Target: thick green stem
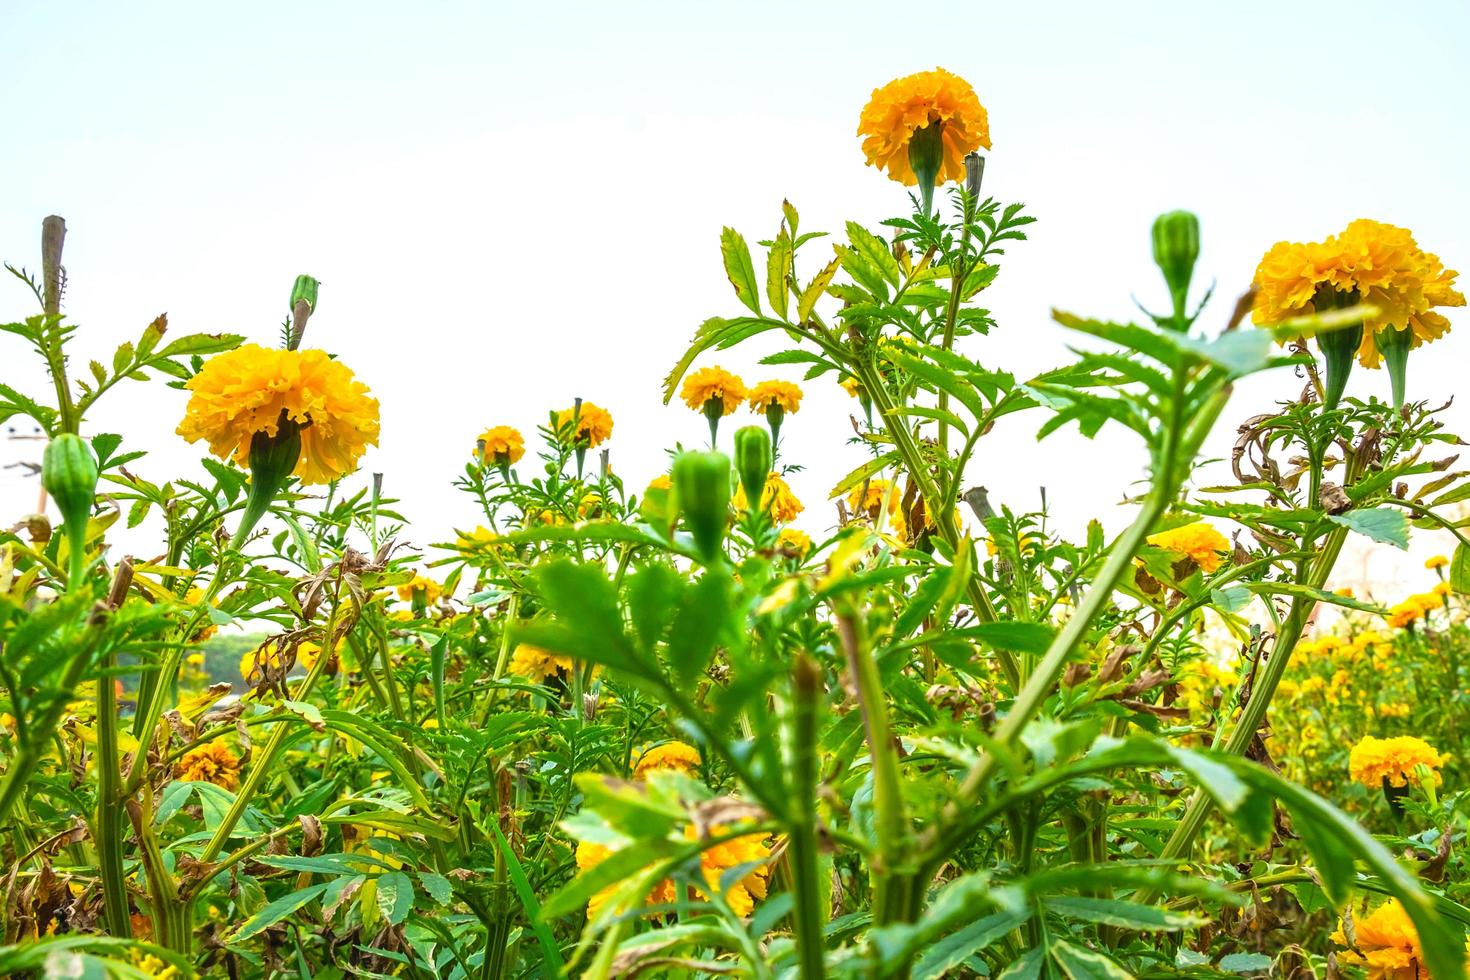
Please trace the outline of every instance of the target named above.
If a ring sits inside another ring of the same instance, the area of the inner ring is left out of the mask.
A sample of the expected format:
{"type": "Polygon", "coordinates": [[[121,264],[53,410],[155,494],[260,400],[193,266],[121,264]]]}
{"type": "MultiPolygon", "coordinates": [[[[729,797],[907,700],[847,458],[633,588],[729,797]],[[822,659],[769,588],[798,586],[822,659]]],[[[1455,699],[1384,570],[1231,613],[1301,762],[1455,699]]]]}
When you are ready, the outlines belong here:
{"type": "Polygon", "coordinates": [[[104,898],[104,917],[108,933],[125,938],[131,937],[131,916],[126,886],[122,848],[123,828],[121,798],[121,775],[117,733],[118,717],[114,679],[106,670],[113,663],[110,654],[102,660],[102,675],[97,680],[96,713],[98,783],[97,806],[94,816],[94,834],[104,898]]]}
{"type": "Polygon", "coordinates": [[[820,980],[824,976],[823,897],[818,870],[817,807],[818,778],[817,763],[817,734],[821,687],[821,672],[811,657],[803,653],[798,655],[793,674],[793,697],[791,712],[793,819],[788,828],[790,864],[794,886],[794,928],[803,980],[820,980]]]}

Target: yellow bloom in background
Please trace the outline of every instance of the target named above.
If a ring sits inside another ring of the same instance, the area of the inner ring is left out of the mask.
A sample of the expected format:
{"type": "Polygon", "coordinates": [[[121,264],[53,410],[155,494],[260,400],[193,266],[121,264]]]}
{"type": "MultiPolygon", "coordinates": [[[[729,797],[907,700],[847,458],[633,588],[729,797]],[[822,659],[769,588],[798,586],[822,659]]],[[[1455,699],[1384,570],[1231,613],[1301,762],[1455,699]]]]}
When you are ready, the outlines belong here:
{"type": "MultiPolygon", "coordinates": [[[[218,632],[218,627],[210,620],[206,618],[203,625],[199,628],[192,638],[192,642],[203,643],[213,637],[218,632]]],[[[185,602],[191,605],[201,605],[205,600],[205,591],[197,587],[193,587],[188,590],[184,598],[185,602]]]]}
{"type": "Polygon", "coordinates": [[[229,790],[238,789],[239,781],[240,759],[222,742],[214,741],[187,751],[174,765],[174,778],[183,781],[208,782],[229,790]]]}
{"type": "Polygon", "coordinates": [[[840,387],[849,394],[850,397],[858,398],[861,388],[859,381],[854,377],[846,377],[840,383],[840,387]]]}
{"type": "Polygon", "coordinates": [[[1378,368],[1381,358],[1374,336],[1387,326],[1411,330],[1412,347],[1440,337],[1450,328],[1447,319],[1432,310],[1436,307],[1465,305],[1465,297],[1452,288],[1457,274],[1444,268],[1438,257],[1420,250],[1408,229],[1360,218],[1339,234],[1319,243],[1277,242],[1263,257],[1256,271],[1255,323],[1269,326],[1291,317],[1316,312],[1314,300],[1319,287],[1327,286],[1339,293],[1356,295],[1360,301],[1377,307],[1378,313],[1366,320],[1357,358],[1365,367],[1378,368]]]}
{"type": "MultiPolygon", "coordinates": [[[[615,852],[604,845],[583,841],[577,844],[575,859],[579,870],[584,871],[601,863],[615,852]]],[[[672,880],[664,879],[655,885],[642,902],[646,905],[668,905],[673,903],[676,897],[675,885],[672,880]]],[[[596,919],[611,899],[619,885],[615,884],[604,888],[593,894],[588,903],[587,914],[589,919],[596,919]]]]}
{"type": "Polygon", "coordinates": [[[580,406],[580,410],[574,407],[561,411],[556,418],[556,425],[559,433],[563,433],[571,427],[570,437],[572,444],[595,448],[610,437],[613,427],[613,419],[609,412],[593,403],[584,401],[580,406]],[[575,418],[575,428],[571,428],[575,418]]]}
{"type": "Polygon", "coordinates": [[[1218,531],[1206,522],[1201,521],[1153,534],[1146,539],[1149,544],[1162,549],[1189,557],[1206,574],[1213,573],[1223,563],[1222,555],[1230,550],[1229,541],[1218,531]]]}
{"type": "Polygon", "coordinates": [[[647,490],[659,490],[668,491],[672,489],[672,481],[670,475],[666,473],[658,476],[652,479],[647,486],[647,490]]]}
{"type": "Polygon", "coordinates": [[[916,131],[938,124],[944,152],[937,181],[962,181],[965,176],[964,156],[981,148],[991,148],[987,113],[969,82],[947,71],[937,68],[897,79],[875,90],[861,114],[858,129],[867,163],[887,172],[889,178],[911,186],[918,182],[909,161],[909,147],[916,131]]]}
{"type": "Polygon", "coordinates": [[[1429,570],[1436,570],[1448,566],[1449,560],[1447,556],[1441,555],[1435,555],[1425,561],[1424,567],[1429,570]]]}
{"type": "Polygon", "coordinates": [[[870,519],[876,520],[880,512],[885,509],[890,514],[897,514],[901,496],[889,481],[878,479],[870,479],[865,485],[859,484],[850,491],[847,498],[848,507],[855,513],[866,513],[870,519]]]}
{"type": "Polygon", "coordinates": [[[198,667],[202,667],[206,661],[206,656],[202,653],[191,653],[186,657],[186,661],[189,666],[198,667]]]}
{"type": "Polygon", "coordinates": [[[789,413],[797,413],[804,393],[797,385],[786,381],[774,380],[759,383],[750,389],[748,400],[751,411],[755,413],[762,413],[775,406],[789,413]]]}
{"type": "Polygon", "coordinates": [[[799,556],[804,556],[810,551],[812,544],[810,536],[801,530],[787,527],[780,530],[777,542],[778,548],[793,552],[799,556]]]}
{"type": "Polygon", "coordinates": [[[573,661],[569,658],[523,642],[515,650],[508,666],[509,672],[514,675],[524,677],[539,683],[544,682],[547,678],[560,673],[570,674],[573,668],[573,661]]]}
{"type": "Polygon", "coordinates": [[[516,463],[523,457],[525,450],[523,437],[517,429],[509,426],[495,426],[482,433],[477,440],[475,452],[484,461],[498,465],[508,465],[516,463]]]}
{"type": "Polygon", "coordinates": [[[421,574],[416,572],[413,579],[396,587],[396,591],[399,598],[404,601],[413,601],[416,593],[421,593],[426,605],[433,605],[443,594],[443,588],[439,583],[421,574]]]}
{"type": "Polygon", "coordinates": [[[711,402],[717,402],[720,415],[728,415],[734,412],[746,398],[747,390],[740,378],[718,366],[701,368],[690,374],[682,387],[680,397],[693,411],[704,411],[711,402]]]}
{"type": "Polygon", "coordinates": [[[467,534],[460,534],[456,540],[456,546],[463,551],[476,551],[492,547],[498,538],[498,534],[481,525],[467,534]]]}
{"type": "MultiPolygon", "coordinates": [[[[719,890],[722,877],[727,870],[743,865],[766,861],[771,853],[760,833],[735,838],[707,849],[701,855],[702,871],[710,892],[719,890]]],[[[743,918],[751,915],[756,900],[762,900],[766,897],[770,867],[763,863],[723,892],[723,897],[735,914],[743,918]]],[[[710,835],[715,836],[728,832],[731,828],[717,825],[710,828],[710,835]]],[[[695,839],[693,828],[686,828],[686,838],[695,839]]]]}
{"type": "MultiPolygon", "coordinates": [[[[1390,899],[1367,916],[1354,923],[1356,950],[1345,950],[1338,953],[1339,961],[1366,967],[1370,980],[1430,980],[1429,975],[1422,965],[1423,954],[1417,931],[1406,911],[1396,899],[1390,899]]],[[[1334,942],[1346,948],[1350,944],[1340,927],[1332,936],[1334,942]]]]}
{"type": "Polygon", "coordinates": [[[1435,783],[1439,783],[1438,768],[1450,757],[1440,753],[1427,743],[1413,736],[1399,736],[1382,740],[1371,735],[1363,738],[1351,750],[1349,760],[1350,775],[1356,781],[1370,788],[1379,788],[1385,779],[1391,787],[1403,787],[1410,783],[1419,785],[1419,777],[1415,772],[1416,766],[1423,765],[1434,771],[1435,783]]]}
{"type": "MultiPolygon", "coordinates": [[[[792,492],[789,486],[780,475],[773,471],[768,476],[762,494],[762,509],[769,514],[777,524],[785,524],[793,520],[804,510],[804,506],[792,492]]],[[[737,486],[733,498],[734,505],[738,511],[746,511],[749,506],[743,487],[737,486]]]]}
{"type": "Polygon", "coordinates": [[[211,358],[185,386],[192,394],[177,433],[191,443],[205,439],[214,455],[247,467],[251,443],[256,433],[276,435],[283,417],[301,425],[302,453],[293,473],[307,484],[327,484],[354,471],[368,445],[376,445],[379,435],[379,404],[347,367],[320,350],[276,350],[249,344],[211,358]]]}
{"type": "Polygon", "coordinates": [[[633,779],[638,780],[646,779],[649,773],[660,770],[681,772],[687,775],[693,774],[701,764],[701,756],[695,748],[685,743],[675,741],[649,747],[641,751],[636,755],[633,766],[633,779]]]}

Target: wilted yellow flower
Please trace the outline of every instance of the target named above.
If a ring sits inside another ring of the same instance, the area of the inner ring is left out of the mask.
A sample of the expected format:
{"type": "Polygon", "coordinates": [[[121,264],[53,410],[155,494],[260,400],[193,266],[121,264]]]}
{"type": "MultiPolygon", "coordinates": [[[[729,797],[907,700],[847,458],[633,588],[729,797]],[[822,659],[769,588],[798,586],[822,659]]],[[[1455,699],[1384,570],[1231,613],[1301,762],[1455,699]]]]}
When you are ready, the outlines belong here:
{"type": "Polygon", "coordinates": [[[870,519],[876,520],[881,510],[886,509],[889,514],[896,514],[900,503],[900,496],[896,488],[886,480],[870,479],[865,484],[859,484],[848,493],[847,504],[854,513],[866,513],[870,519]]]}
{"type": "Polygon", "coordinates": [[[480,435],[477,441],[475,451],[478,456],[485,461],[497,465],[512,465],[523,457],[525,450],[523,437],[517,429],[507,426],[496,426],[487,430],[480,435]]]}
{"type": "Polygon", "coordinates": [[[573,661],[569,658],[529,644],[521,643],[516,649],[508,666],[509,672],[514,675],[524,677],[539,683],[544,682],[548,677],[560,673],[570,674],[573,668],[573,661]]]}
{"type": "Polygon", "coordinates": [[[174,778],[178,780],[208,782],[229,790],[235,790],[239,784],[240,759],[221,741],[214,741],[187,751],[174,765],[174,778]]]}
{"type": "Polygon", "coordinates": [[[1427,743],[1413,736],[1399,736],[1382,740],[1371,735],[1363,738],[1351,750],[1349,760],[1350,775],[1356,781],[1370,788],[1379,788],[1385,779],[1391,787],[1403,787],[1409,783],[1419,784],[1419,778],[1415,771],[1417,766],[1424,765],[1433,771],[1436,784],[1440,781],[1437,770],[1449,757],[1440,753],[1427,743]]]}
{"type": "Polygon", "coordinates": [[[862,111],[858,129],[867,163],[886,171],[890,178],[906,185],[918,183],[909,161],[909,147],[916,131],[938,124],[943,147],[943,157],[937,182],[960,181],[965,177],[964,157],[982,147],[989,149],[991,145],[987,113],[973,89],[965,80],[945,70],[936,68],[897,79],[876,90],[862,111]]]}
{"type": "Polygon", "coordinates": [[[1187,556],[1206,574],[1214,572],[1222,562],[1222,554],[1229,551],[1230,547],[1228,540],[1208,523],[1201,521],[1153,534],[1146,539],[1148,543],[1164,550],[1187,556]]]}
{"type": "Polygon", "coordinates": [[[211,358],[185,386],[192,394],[177,433],[190,442],[206,440],[213,454],[247,467],[251,443],[257,432],[275,437],[284,418],[301,426],[301,455],[293,473],[307,484],[326,484],[354,471],[367,446],[376,444],[379,434],[379,405],[347,367],[320,350],[276,350],[249,344],[211,358]]]}
{"type": "Polygon", "coordinates": [[[799,556],[804,556],[810,551],[812,544],[810,536],[799,529],[787,527],[781,529],[778,536],[777,547],[794,553],[799,556]]]}
{"type": "MultiPolygon", "coordinates": [[[[1391,899],[1354,924],[1356,948],[1338,952],[1339,961],[1366,967],[1369,980],[1430,980],[1430,976],[1423,966],[1423,954],[1416,928],[1405,910],[1397,899],[1391,899]]],[[[1340,927],[1332,936],[1333,942],[1345,947],[1351,945],[1340,927]]]]}
{"type": "Polygon", "coordinates": [[[571,428],[570,436],[571,444],[594,448],[610,437],[613,427],[613,419],[609,412],[593,403],[584,401],[580,406],[580,410],[571,407],[558,413],[556,423],[559,434],[572,427],[574,416],[576,421],[575,428],[571,428]]]}
{"type": "Polygon", "coordinates": [[[718,366],[713,366],[700,369],[690,374],[682,387],[680,397],[694,411],[704,411],[711,402],[717,403],[720,415],[728,415],[734,412],[746,398],[747,390],[740,378],[718,366]]]}
{"type": "Polygon", "coordinates": [[[1465,296],[1452,288],[1457,273],[1445,269],[1438,257],[1420,250],[1408,229],[1360,218],[1338,234],[1320,243],[1277,242],[1263,257],[1256,271],[1255,323],[1267,325],[1315,311],[1314,296],[1323,285],[1378,308],[1378,313],[1366,320],[1357,359],[1366,367],[1377,368],[1382,360],[1374,337],[1385,327],[1411,330],[1411,347],[1443,336],[1450,324],[1434,307],[1465,305],[1465,296]]]}
{"type": "Polygon", "coordinates": [[[701,756],[695,748],[685,743],[674,741],[649,747],[641,751],[636,755],[633,766],[633,779],[638,780],[646,779],[650,772],[663,770],[676,771],[691,775],[701,765],[701,756]]]}
{"type": "Polygon", "coordinates": [[[1449,560],[1447,556],[1441,555],[1435,555],[1425,561],[1424,567],[1429,570],[1436,570],[1448,566],[1449,560]]]}
{"type": "MultiPolygon", "coordinates": [[[[804,510],[804,505],[794,495],[789,486],[780,475],[773,471],[769,474],[762,492],[762,509],[771,515],[772,519],[779,524],[789,523],[804,510]]],[[[742,486],[737,486],[733,498],[734,507],[741,511],[747,510],[749,505],[742,486]]]]}
{"type": "Polygon", "coordinates": [[[398,585],[396,591],[399,598],[404,601],[412,601],[417,593],[421,593],[425,605],[432,605],[443,595],[443,588],[439,583],[422,574],[416,572],[414,576],[409,582],[398,585]]]}
{"type": "Polygon", "coordinates": [[[789,413],[797,413],[804,393],[797,385],[785,381],[775,380],[758,383],[750,390],[748,402],[752,412],[763,413],[773,406],[777,407],[789,413]]]}
{"type": "Polygon", "coordinates": [[[848,376],[840,381],[840,386],[848,393],[850,397],[858,397],[861,390],[861,386],[857,378],[848,376]]]}

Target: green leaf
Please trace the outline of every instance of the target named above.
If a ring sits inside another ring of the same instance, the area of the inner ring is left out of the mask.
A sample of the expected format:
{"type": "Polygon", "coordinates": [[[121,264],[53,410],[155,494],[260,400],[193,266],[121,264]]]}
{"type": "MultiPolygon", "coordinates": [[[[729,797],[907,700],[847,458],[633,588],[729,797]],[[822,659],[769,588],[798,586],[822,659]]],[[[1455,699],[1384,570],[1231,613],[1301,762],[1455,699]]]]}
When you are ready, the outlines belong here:
{"type": "MultiPolygon", "coordinates": [[[[514,889],[540,946],[544,962],[542,976],[560,976],[563,971],[564,962],[554,936],[541,915],[541,907],[522,865],[494,819],[488,822],[494,834],[497,845],[506,863],[506,868],[514,889]]],[[[448,904],[449,896],[439,900],[436,893],[435,898],[442,904],[448,904]]],[[[449,882],[444,880],[446,894],[449,882]]]]}
{"type": "Polygon", "coordinates": [[[1134,975],[1112,959],[1099,953],[1063,940],[1054,940],[1049,951],[1052,959],[1070,980],[1133,980],[1134,975]]]}
{"type": "Polygon", "coordinates": [[[186,355],[215,353],[230,350],[240,345],[245,339],[242,335],[226,334],[201,334],[184,335],[165,346],[156,356],[160,358],[176,357],[186,355]]]}
{"type": "Polygon", "coordinates": [[[808,284],[799,297],[797,322],[804,323],[808,320],[819,299],[825,294],[841,265],[840,255],[820,271],[808,284]]]}
{"type": "Polygon", "coordinates": [[[887,452],[878,457],[867,461],[855,468],[838,481],[829,494],[829,499],[837,499],[850,491],[897,461],[899,457],[897,450],[887,452]]]}
{"type": "Polygon", "coordinates": [[[749,249],[743,237],[731,227],[724,227],[721,234],[720,247],[725,270],[738,298],[755,314],[761,314],[755,274],[749,249]]]}
{"type": "Polygon", "coordinates": [[[437,903],[441,905],[449,905],[452,900],[452,886],[449,880],[442,875],[432,872],[420,872],[418,877],[426,893],[437,903]]]}
{"type": "Polygon", "coordinates": [[[970,957],[1026,922],[1030,917],[1030,911],[1002,911],[978,920],[946,936],[929,946],[913,967],[913,980],[939,980],[946,972],[959,966],[970,957]]]}
{"type": "Polygon", "coordinates": [[[1209,921],[1207,917],[1124,900],[1092,898],[1081,896],[1057,896],[1044,899],[1044,903],[1049,911],[1067,918],[1144,931],[1171,931],[1198,927],[1209,921]]]}
{"type": "MultiPolygon", "coordinates": [[[[637,663],[636,653],[625,633],[616,593],[603,567],[593,563],[579,564],[566,559],[560,559],[540,567],[533,576],[544,606],[555,614],[557,627],[561,630],[555,650],[578,659],[627,668],[637,663]]],[[[522,627],[522,632],[547,639],[554,635],[532,627],[522,627]]]]}
{"type": "Polygon", "coordinates": [[[672,567],[662,564],[650,564],[630,576],[627,587],[628,614],[643,651],[650,654],[678,607],[680,594],[683,590],[683,580],[672,567]]]}
{"type": "Polygon", "coordinates": [[[680,606],[670,631],[667,648],[675,676],[687,686],[702,674],[713,656],[716,646],[726,641],[729,634],[731,615],[730,580],[727,572],[718,567],[710,567],[694,586],[684,592],[680,606]]]}
{"type": "Polygon", "coordinates": [[[288,917],[318,898],[330,885],[318,884],[285,895],[267,904],[243,923],[235,933],[227,938],[227,942],[238,943],[250,938],[288,917]]]}
{"type": "Polygon", "coordinates": [[[789,240],[781,236],[770,248],[767,259],[767,281],[766,285],[767,297],[775,314],[782,319],[786,318],[789,307],[790,285],[789,281],[792,271],[793,255],[789,240]]]}
{"type": "Polygon", "coordinates": [[[1379,507],[1363,510],[1350,510],[1342,514],[1328,515],[1328,520],[1364,535],[1377,542],[1390,544],[1407,551],[1408,543],[1409,524],[1406,514],[1401,510],[1389,507],[1379,507]]]}
{"type": "Polygon", "coordinates": [[[1045,951],[1039,947],[1028,951],[1014,961],[996,976],[995,980],[1039,980],[1046,965],[1045,951]]]}
{"type": "Polygon", "coordinates": [[[1227,332],[1211,340],[1198,339],[1181,334],[1173,337],[1174,342],[1180,347],[1188,350],[1222,368],[1233,378],[1238,378],[1258,371],[1270,365],[1274,338],[1269,331],[1254,329],[1240,329],[1227,332]]]}
{"type": "Polygon", "coordinates": [[[1268,970],[1274,962],[1272,957],[1265,954],[1250,952],[1228,954],[1217,963],[1220,970],[1238,974],[1251,973],[1268,970]]]}
{"type": "Polygon", "coordinates": [[[1282,581],[1284,582],[1246,582],[1240,587],[1259,594],[1279,594],[1288,595],[1301,599],[1308,599],[1340,606],[1374,614],[1382,614],[1386,611],[1382,607],[1351,597],[1302,584],[1282,581]]]}
{"type": "Polygon", "coordinates": [[[1470,593],[1470,549],[1461,541],[1456,546],[1450,566],[1449,579],[1452,589],[1458,593],[1463,594],[1470,593]]]}
{"type": "Polygon", "coordinates": [[[1002,620],[951,630],[948,634],[979,640],[995,648],[1018,653],[1045,655],[1056,633],[1055,627],[1042,623],[1002,620]]]}
{"type": "Polygon", "coordinates": [[[412,908],[414,895],[412,882],[408,875],[400,871],[394,871],[377,877],[376,899],[379,910],[389,925],[395,926],[401,924],[407,917],[412,908]]]}

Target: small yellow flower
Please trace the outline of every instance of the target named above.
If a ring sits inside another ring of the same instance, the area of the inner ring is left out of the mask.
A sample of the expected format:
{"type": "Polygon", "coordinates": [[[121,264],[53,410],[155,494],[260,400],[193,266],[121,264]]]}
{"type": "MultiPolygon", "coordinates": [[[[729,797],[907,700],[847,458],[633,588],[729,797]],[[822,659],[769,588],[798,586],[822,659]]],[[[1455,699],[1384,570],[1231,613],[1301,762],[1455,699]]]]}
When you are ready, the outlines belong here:
{"type": "Polygon", "coordinates": [[[174,765],[174,778],[183,781],[208,782],[229,790],[235,790],[239,784],[240,759],[222,742],[214,741],[187,751],[174,765]]]}
{"type": "Polygon", "coordinates": [[[301,426],[301,455],[293,473],[307,484],[326,484],[353,472],[368,445],[376,445],[379,434],[379,406],[349,369],[320,350],[278,350],[249,344],[211,358],[185,386],[192,394],[177,433],[190,442],[206,440],[213,454],[247,467],[251,443],[257,433],[275,436],[284,418],[301,426]]]}
{"type": "Polygon", "coordinates": [[[848,506],[855,513],[866,513],[870,519],[876,520],[880,512],[885,509],[890,515],[897,514],[901,497],[896,487],[885,480],[871,479],[864,484],[859,484],[850,491],[847,500],[848,506]]]}
{"type": "Polygon", "coordinates": [[[595,448],[610,437],[614,425],[612,417],[608,411],[590,402],[583,401],[579,411],[576,407],[562,410],[557,416],[556,423],[559,434],[568,436],[572,445],[595,448]]]}
{"type": "Polygon", "coordinates": [[[194,667],[201,667],[205,664],[206,658],[203,653],[191,653],[186,658],[187,664],[194,667]]]}
{"type": "Polygon", "coordinates": [[[461,534],[457,537],[456,546],[462,551],[479,551],[493,547],[498,537],[496,533],[481,525],[468,534],[461,534]]]}
{"type": "Polygon", "coordinates": [[[1379,788],[1385,779],[1391,787],[1404,787],[1409,783],[1420,784],[1416,769],[1421,764],[1434,771],[1434,782],[1439,783],[1438,769],[1450,757],[1440,753],[1427,743],[1413,736],[1400,736],[1381,740],[1371,735],[1363,738],[1351,750],[1349,760],[1350,775],[1356,781],[1370,788],[1379,788]]]}
{"type": "Polygon", "coordinates": [[[693,774],[701,764],[701,756],[695,748],[681,742],[673,741],[646,748],[636,755],[633,766],[633,779],[638,780],[645,780],[650,772],[663,770],[681,772],[687,775],[693,774]]]}
{"type": "Polygon", "coordinates": [[[561,673],[570,674],[573,668],[573,661],[569,658],[523,642],[516,649],[508,666],[509,672],[514,675],[527,678],[538,683],[544,682],[547,678],[561,673]]]}
{"type": "MultiPolygon", "coordinates": [[[[1415,926],[1406,911],[1396,899],[1390,899],[1367,916],[1355,922],[1354,935],[1356,949],[1346,949],[1338,953],[1338,961],[1366,967],[1369,980],[1429,980],[1429,975],[1423,966],[1423,951],[1415,926]]],[[[1351,945],[1340,927],[1331,937],[1339,946],[1347,947],[1351,945]]]]}
{"type": "Polygon", "coordinates": [[[897,79],[876,90],[862,112],[858,129],[867,163],[886,171],[890,178],[906,185],[914,185],[918,182],[909,162],[909,146],[916,131],[938,125],[944,150],[938,181],[962,181],[965,176],[964,157],[982,147],[989,149],[991,145],[987,113],[973,89],[965,80],[945,70],[936,68],[897,79]]]}
{"type": "Polygon", "coordinates": [[[1153,534],[1146,539],[1148,543],[1164,550],[1187,556],[1206,574],[1212,573],[1222,564],[1222,554],[1229,551],[1229,541],[1208,523],[1201,521],[1153,534]]]}
{"type": "Polygon", "coordinates": [[[776,380],[758,383],[750,390],[748,401],[751,411],[759,414],[767,411],[773,406],[790,413],[797,413],[804,393],[798,386],[789,382],[776,380]]]}
{"type": "Polygon", "coordinates": [[[668,491],[672,489],[672,481],[669,474],[661,474],[649,482],[646,490],[657,490],[668,491]]]}
{"type": "Polygon", "coordinates": [[[1443,568],[1449,565],[1449,560],[1447,556],[1441,555],[1435,555],[1425,561],[1424,567],[1429,570],[1435,570],[1443,568]]]}
{"type": "Polygon", "coordinates": [[[803,557],[810,551],[812,544],[810,536],[799,529],[787,527],[781,529],[778,536],[777,545],[779,549],[794,553],[799,557],[803,557]]]}
{"type": "Polygon", "coordinates": [[[861,390],[861,386],[857,378],[848,376],[841,381],[840,385],[850,396],[855,398],[859,396],[861,390]]]}
{"type": "Polygon", "coordinates": [[[711,403],[716,403],[720,415],[728,415],[734,412],[746,398],[747,390],[740,378],[718,366],[701,368],[690,374],[682,387],[680,397],[694,411],[705,411],[711,403]]]}
{"type": "MultiPolygon", "coordinates": [[[[794,495],[789,486],[779,474],[771,471],[762,492],[762,507],[777,524],[785,524],[796,518],[804,509],[804,505],[794,495]]],[[[734,505],[738,511],[748,510],[748,502],[742,487],[737,486],[733,499],[734,505]]]]}
{"type": "Polygon", "coordinates": [[[512,465],[523,457],[525,450],[523,437],[517,429],[507,426],[495,426],[480,434],[474,452],[484,461],[497,465],[512,465]]]}
{"type": "Polygon", "coordinates": [[[430,605],[434,604],[443,595],[443,588],[439,583],[417,572],[409,582],[398,585],[396,591],[399,598],[404,601],[412,601],[417,593],[421,593],[425,604],[430,605]]]}
{"type": "MultiPolygon", "coordinates": [[[[192,638],[192,642],[203,644],[217,633],[218,627],[207,617],[192,638]]],[[[184,598],[185,603],[196,606],[203,604],[205,597],[205,591],[197,587],[193,587],[188,590],[184,598]]],[[[214,605],[218,605],[217,600],[214,605]]]]}

